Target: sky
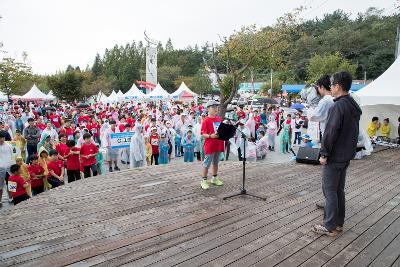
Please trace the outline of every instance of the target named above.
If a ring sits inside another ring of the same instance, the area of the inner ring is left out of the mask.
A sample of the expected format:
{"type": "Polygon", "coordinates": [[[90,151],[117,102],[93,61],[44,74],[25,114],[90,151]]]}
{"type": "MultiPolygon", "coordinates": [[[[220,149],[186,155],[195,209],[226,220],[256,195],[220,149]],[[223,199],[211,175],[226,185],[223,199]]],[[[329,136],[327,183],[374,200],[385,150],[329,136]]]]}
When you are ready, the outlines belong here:
{"type": "Polygon", "coordinates": [[[243,26],[255,24],[259,26],[272,25],[278,17],[302,5],[308,7],[302,16],[306,19],[320,17],[339,8],[354,15],[360,12],[365,12],[368,7],[385,8],[387,14],[395,12],[395,0],[282,0],[278,1],[254,0],[153,0],[142,1],[126,0],[0,0],[0,40],[3,44],[2,50],[8,52],[0,57],[9,56],[22,59],[21,55],[25,50],[28,55],[28,62],[32,67],[34,73],[43,74],[52,74],[58,71],[66,69],[67,65],[79,66],[83,69],[93,64],[96,53],[103,54],[106,48],[112,48],[115,44],[124,45],[129,42],[144,40],[143,34],[145,30],[151,38],[165,43],[170,37],[175,48],[184,48],[188,46],[201,45],[207,42],[218,42],[220,36],[228,36],[243,26]]]}

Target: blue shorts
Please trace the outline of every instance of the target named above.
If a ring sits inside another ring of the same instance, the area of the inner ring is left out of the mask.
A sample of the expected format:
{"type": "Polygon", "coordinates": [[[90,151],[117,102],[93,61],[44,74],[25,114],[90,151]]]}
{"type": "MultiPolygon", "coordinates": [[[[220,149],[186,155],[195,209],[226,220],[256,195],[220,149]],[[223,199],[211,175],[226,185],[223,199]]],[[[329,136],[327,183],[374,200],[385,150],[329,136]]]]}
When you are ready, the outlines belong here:
{"type": "Polygon", "coordinates": [[[204,168],[209,169],[212,163],[214,165],[218,165],[218,164],[220,160],[220,153],[222,152],[214,152],[214,153],[206,155],[205,156],[203,163],[204,168]]]}
{"type": "Polygon", "coordinates": [[[118,160],[119,150],[120,149],[108,149],[107,154],[107,160],[110,161],[114,161],[118,160]]]}

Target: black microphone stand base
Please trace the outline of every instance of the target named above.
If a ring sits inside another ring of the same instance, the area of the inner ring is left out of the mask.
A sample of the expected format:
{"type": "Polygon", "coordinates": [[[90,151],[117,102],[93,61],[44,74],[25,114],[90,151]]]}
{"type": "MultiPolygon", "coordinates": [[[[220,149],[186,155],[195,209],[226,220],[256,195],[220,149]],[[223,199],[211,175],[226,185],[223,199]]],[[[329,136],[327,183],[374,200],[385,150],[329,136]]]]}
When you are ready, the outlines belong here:
{"type": "Polygon", "coordinates": [[[267,200],[266,198],[255,195],[248,193],[247,194],[247,190],[242,188],[240,192],[241,193],[237,193],[229,196],[224,197],[223,200],[224,200],[238,196],[245,195],[256,198],[266,201],[267,200]]]}
{"type": "Polygon", "coordinates": [[[249,193],[248,194],[245,186],[246,174],[246,142],[247,138],[245,134],[239,129],[236,126],[236,128],[241,134],[241,138],[242,136],[244,146],[243,147],[243,156],[242,160],[243,164],[242,169],[243,173],[242,174],[242,185],[240,193],[237,193],[223,198],[223,200],[225,200],[233,197],[245,195],[260,199],[266,201],[266,198],[258,196],[249,193]]]}

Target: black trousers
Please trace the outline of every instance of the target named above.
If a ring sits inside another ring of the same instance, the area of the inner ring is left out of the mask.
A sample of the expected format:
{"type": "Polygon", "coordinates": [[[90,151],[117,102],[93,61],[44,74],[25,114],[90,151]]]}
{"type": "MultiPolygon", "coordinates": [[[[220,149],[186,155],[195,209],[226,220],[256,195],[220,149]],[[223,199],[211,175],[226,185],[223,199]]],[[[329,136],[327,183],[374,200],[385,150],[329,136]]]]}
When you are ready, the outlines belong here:
{"type": "Polygon", "coordinates": [[[228,141],[226,142],[225,143],[225,150],[226,152],[225,157],[226,161],[228,161],[230,152],[230,142],[228,141]]]}
{"type": "Polygon", "coordinates": [[[35,155],[37,152],[37,145],[27,145],[27,157],[26,162],[29,163],[30,157],[31,155],[35,155]]]}
{"type": "Polygon", "coordinates": [[[64,183],[65,182],[61,181],[55,177],[49,177],[48,180],[49,184],[51,184],[53,189],[54,188],[55,188],[59,186],[64,185],[64,183]]]}
{"type": "Polygon", "coordinates": [[[40,186],[38,187],[33,187],[31,188],[32,192],[32,196],[33,194],[34,196],[44,192],[44,186],[40,186]]]}
{"type": "Polygon", "coordinates": [[[80,174],[80,170],[67,170],[68,182],[70,183],[74,181],[80,180],[81,178],[80,174]]]}
{"type": "Polygon", "coordinates": [[[23,201],[24,201],[30,198],[27,194],[26,194],[16,197],[13,198],[13,204],[16,205],[23,201]]]}
{"type": "Polygon", "coordinates": [[[325,199],[324,216],[324,226],[329,230],[334,230],[338,226],[342,227],[344,223],[345,215],[345,188],[346,174],[349,162],[342,163],[338,163],[328,162],[328,164],[324,165],[323,169],[322,188],[325,199]]]}
{"type": "Polygon", "coordinates": [[[91,171],[93,175],[93,176],[97,176],[97,166],[98,165],[94,164],[89,166],[84,166],[84,177],[86,178],[91,177],[91,171]]]}
{"type": "Polygon", "coordinates": [[[153,165],[153,161],[155,165],[158,165],[158,162],[159,154],[152,154],[151,159],[151,165],[153,165]]]}
{"type": "Polygon", "coordinates": [[[197,160],[200,161],[201,161],[201,156],[200,152],[195,152],[197,160]]]}

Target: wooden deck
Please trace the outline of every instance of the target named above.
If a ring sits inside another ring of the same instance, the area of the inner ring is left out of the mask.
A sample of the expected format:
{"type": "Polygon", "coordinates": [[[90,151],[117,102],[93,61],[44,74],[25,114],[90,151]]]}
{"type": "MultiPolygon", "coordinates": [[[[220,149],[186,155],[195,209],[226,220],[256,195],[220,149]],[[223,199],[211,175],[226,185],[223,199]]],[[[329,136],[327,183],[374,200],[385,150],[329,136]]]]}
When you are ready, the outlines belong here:
{"type": "Polygon", "coordinates": [[[259,163],[248,163],[248,190],[268,198],[266,202],[246,197],[240,197],[224,201],[222,197],[238,191],[241,177],[241,166],[239,162],[221,164],[221,176],[226,184],[220,188],[213,187],[206,193],[199,188],[199,164],[182,164],[123,171],[104,176],[87,179],[52,190],[12,208],[0,212],[0,266],[107,266],[248,266],[400,266],[400,150],[391,149],[375,153],[366,160],[352,161],[349,171],[346,188],[347,200],[345,231],[336,238],[318,236],[310,231],[310,225],[322,221],[322,211],[315,208],[315,203],[323,199],[321,191],[321,167],[295,164],[270,165],[259,163]]]}

